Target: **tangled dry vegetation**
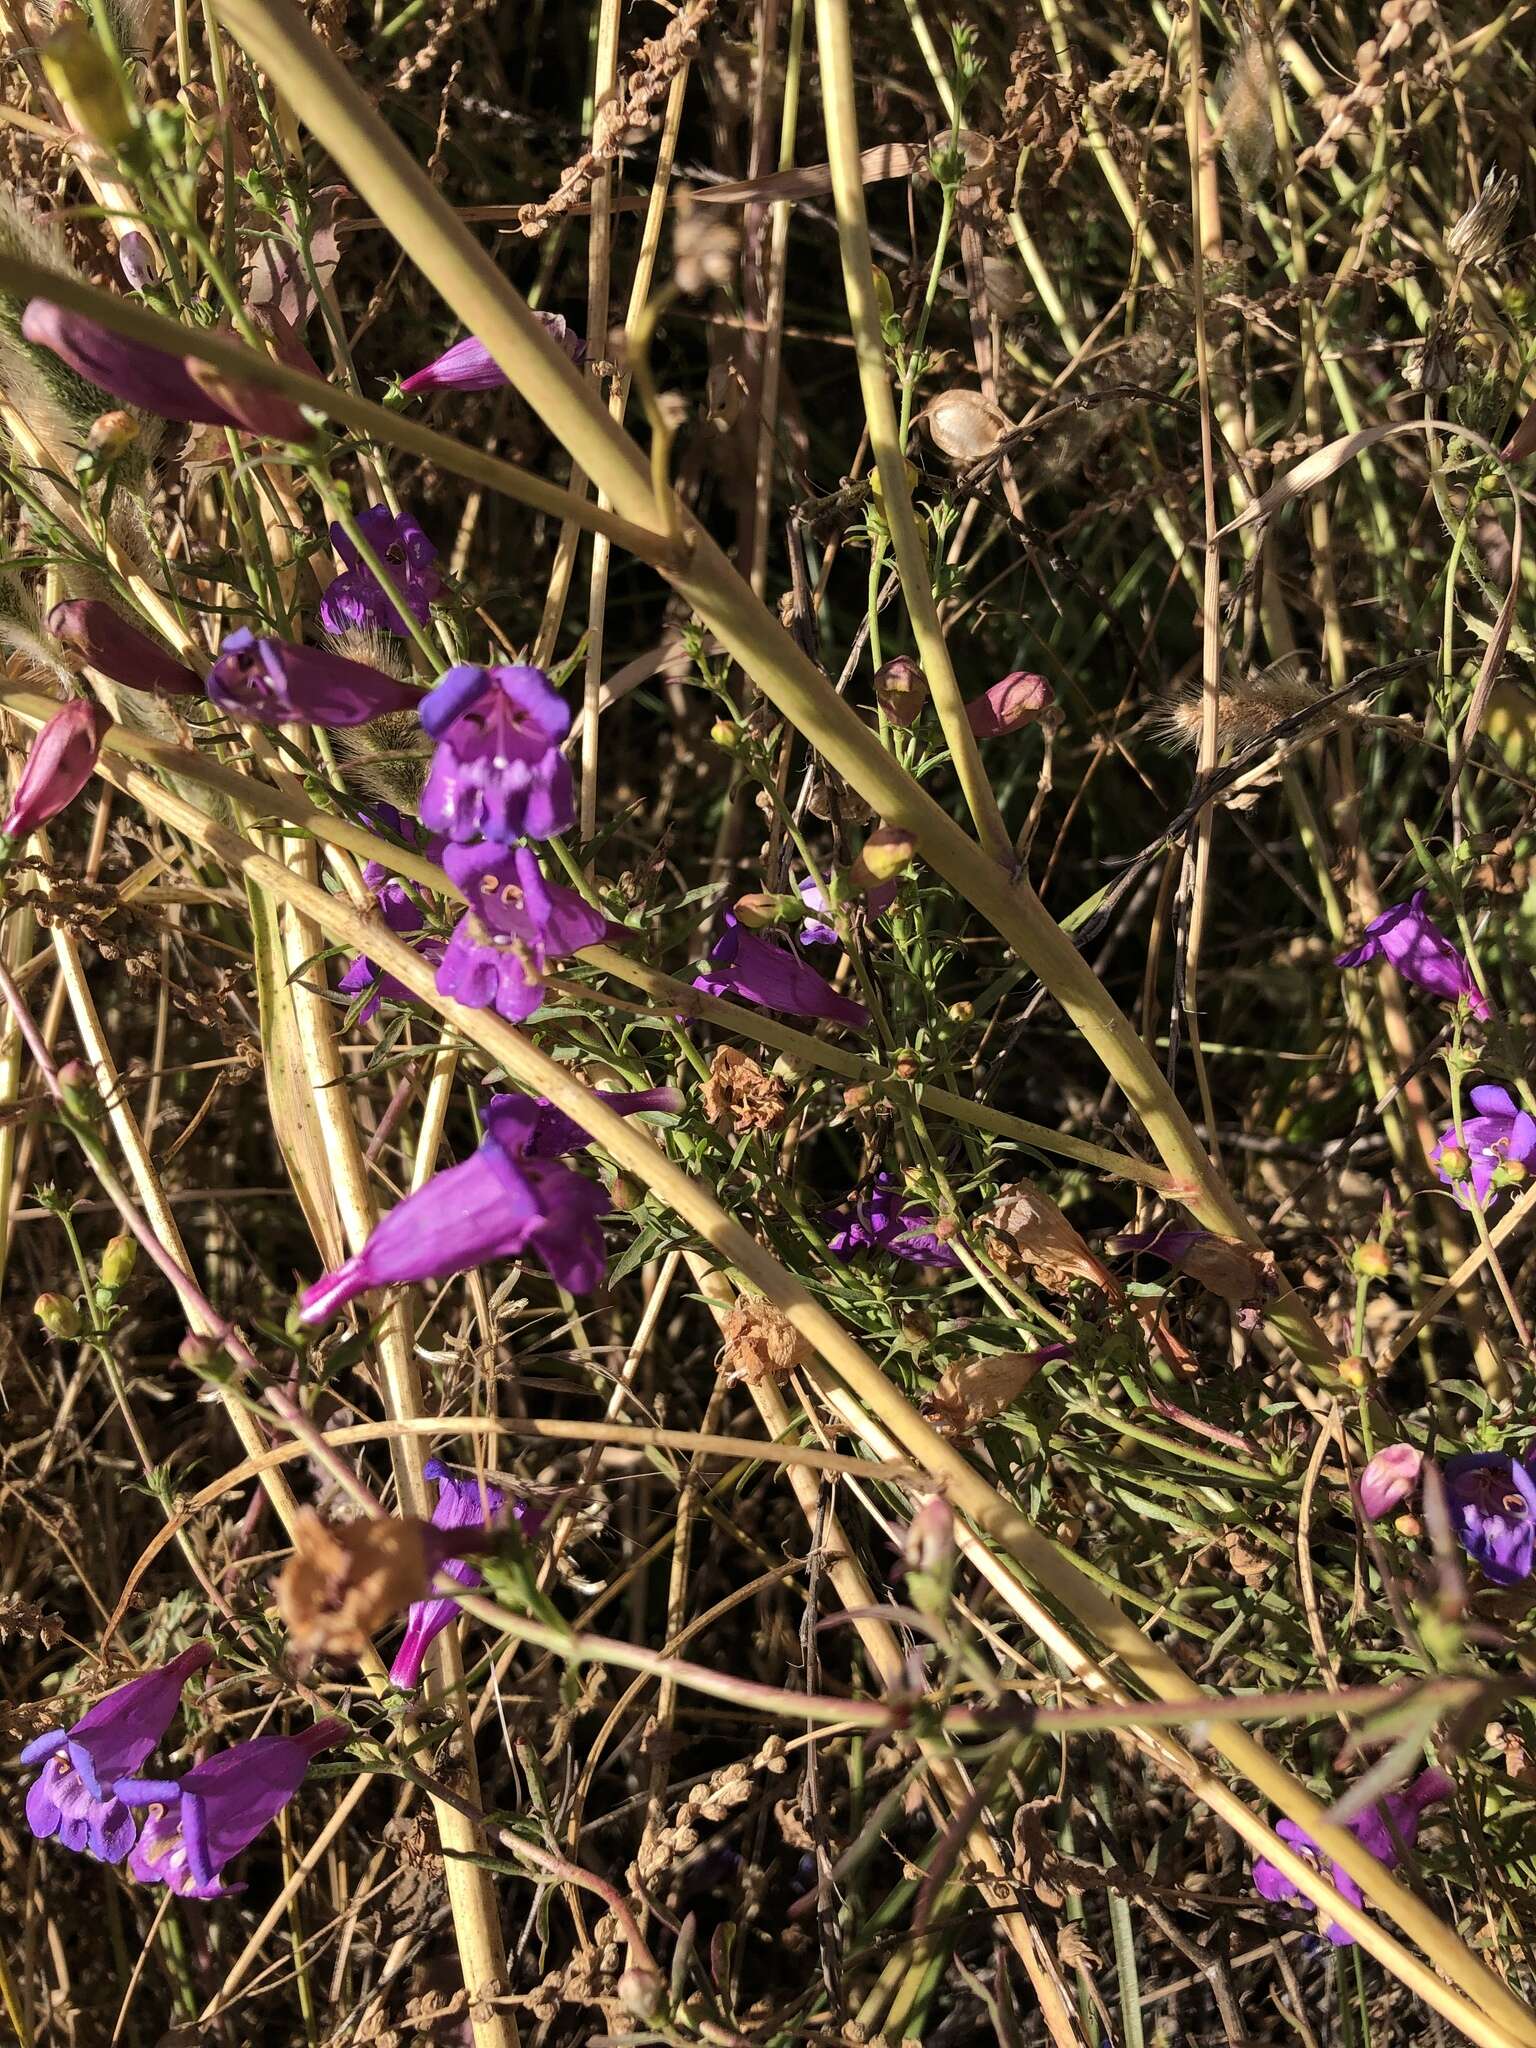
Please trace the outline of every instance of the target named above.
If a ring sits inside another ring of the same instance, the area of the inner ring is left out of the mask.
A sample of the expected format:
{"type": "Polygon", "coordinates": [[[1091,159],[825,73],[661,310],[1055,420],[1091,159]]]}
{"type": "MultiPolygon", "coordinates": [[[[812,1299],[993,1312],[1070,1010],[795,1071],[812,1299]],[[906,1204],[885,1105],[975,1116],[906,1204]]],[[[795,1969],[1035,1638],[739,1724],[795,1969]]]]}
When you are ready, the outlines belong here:
{"type": "Polygon", "coordinates": [[[1536,444],[1531,2],[1187,6],[931,0],[527,0],[0,0],[1,711],[12,770],[65,696],[84,789],[50,817],[13,810],[1,898],[0,1994],[27,2048],[240,2041],[552,2048],[567,2043],[1533,2044],[1530,1208],[1536,734],[1527,484],[1536,444]],[[515,713],[549,809],[457,829],[492,772],[414,693],[468,663],[544,669],[575,720],[524,681],[515,713]]]}

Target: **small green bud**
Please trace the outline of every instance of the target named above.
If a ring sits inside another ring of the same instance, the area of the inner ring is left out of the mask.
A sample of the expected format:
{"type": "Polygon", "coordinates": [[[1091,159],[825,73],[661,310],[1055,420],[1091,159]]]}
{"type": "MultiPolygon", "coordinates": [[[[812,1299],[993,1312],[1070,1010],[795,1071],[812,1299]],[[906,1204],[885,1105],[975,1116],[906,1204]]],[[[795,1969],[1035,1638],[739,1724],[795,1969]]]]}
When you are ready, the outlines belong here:
{"type": "Polygon", "coordinates": [[[713,745],[728,753],[737,754],[743,750],[745,737],[739,725],[731,720],[723,718],[712,723],[709,736],[713,745]]]}
{"type": "Polygon", "coordinates": [[[134,1269],[138,1250],[137,1242],[130,1233],[120,1233],[110,1240],[102,1255],[99,1271],[100,1285],[114,1293],[125,1286],[134,1269]]]}
{"type": "Polygon", "coordinates": [[[33,1307],[34,1315],[50,1335],[62,1341],[75,1341],[79,1337],[82,1325],[78,1305],[74,1300],[57,1293],[45,1292],[36,1297],[33,1307]]]}
{"type": "Polygon", "coordinates": [[[1340,1361],[1338,1369],[1340,1377],[1346,1385],[1357,1391],[1364,1391],[1372,1384],[1374,1374],[1368,1360],[1359,1354],[1353,1354],[1340,1361]]]}
{"type": "Polygon", "coordinates": [[[1385,1246],[1374,1240],[1369,1240],[1356,1247],[1352,1257],[1353,1270],[1359,1277],[1380,1280],[1389,1277],[1391,1270],[1391,1258],[1385,1246]]]}
{"type": "Polygon", "coordinates": [[[57,1076],[66,1110],[78,1120],[93,1123],[99,1121],[105,1111],[92,1069],[82,1060],[72,1059],[59,1068],[57,1076]]]}
{"type": "Polygon", "coordinates": [[[116,152],[133,136],[135,123],[119,69],[90,28],[79,17],[63,23],[40,48],[39,55],[45,75],[57,95],[73,128],[105,149],[116,152]]]}

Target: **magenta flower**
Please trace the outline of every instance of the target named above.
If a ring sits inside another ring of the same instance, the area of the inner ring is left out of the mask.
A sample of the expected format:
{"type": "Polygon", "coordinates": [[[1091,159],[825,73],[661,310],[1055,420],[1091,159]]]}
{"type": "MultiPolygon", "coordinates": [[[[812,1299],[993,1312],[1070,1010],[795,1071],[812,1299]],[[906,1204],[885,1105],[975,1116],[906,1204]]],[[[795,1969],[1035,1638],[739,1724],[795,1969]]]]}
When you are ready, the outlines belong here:
{"type": "Polygon", "coordinates": [[[129,1809],[115,1787],[137,1770],[163,1738],[176,1713],[187,1678],[210,1663],[213,1653],[208,1643],[198,1643],[164,1665],[145,1672],[101,1699],[72,1727],[49,1732],[28,1743],[19,1756],[22,1765],[44,1764],[28,1793],[25,1810],[29,1827],[38,1840],[58,1839],[63,1847],[111,1863],[120,1863],[134,1845],[135,1825],[129,1809]]]}
{"type": "Polygon", "coordinates": [[[1528,1580],[1536,1563],[1536,1479],[1524,1462],[1507,1452],[1463,1452],[1445,1462],[1444,1477],[1451,1523],[1462,1546],[1491,1583],[1507,1586],[1528,1580]]]}
{"type": "Polygon", "coordinates": [[[325,727],[356,727],[384,714],[410,709],[422,700],[418,687],[338,654],[239,629],[224,638],[206,687],[212,702],[233,716],[270,724],[306,722],[325,727]]]}
{"type": "Polygon", "coordinates": [[[548,838],[569,829],[574,820],[571,770],[559,746],[571,726],[571,711],[541,670],[525,665],[486,667],[463,664],[449,670],[420,702],[421,724],[438,745],[420,806],[423,822],[459,843],[482,837],[504,843],[521,837],[548,838]]]}
{"type": "MultiPolygon", "coordinates": [[[[511,382],[482,341],[470,334],[402,381],[399,389],[405,394],[443,390],[484,390],[503,387],[511,382]]],[[[579,366],[586,358],[585,342],[569,328],[563,316],[557,314],[535,313],[552,339],[579,366]]]]}
{"type": "MultiPolygon", "coordinates": [[[[531,1158],[555,1158],[584,1148],[594,1141],[575,1121],[540,1097],[538,1121],[525,1155],[531,1158]]],[[[644,1112],[678,1114],[685,1105],[680,1091],[669,1085],[641,1091],[593,1091],[605,1106],[622,1117],[644,1112]]]]}
{"type": "Polygon", "coordinates": [[[831,1230],[828,1248],[846,1258],[868,1248],[924,1266],[949,1269],[959,1268],[962,1260],[942,1235],[934,1218],[922,1206],[904,1202],[900,1183],[888,1172],[880,1172],[868,1189],[828,1213],[824,1220],[831,1230]]]}
{"type": "Polygon", "coordinates": [[[1462,1120],[1460,1139],[1453,1123],[1441,1133],[1430,1159],[1443,1182],[1452,1188],[1459,1205],[1483,1208],[1505,1188],[1523,1182],[1536,1164],[1536,1118],[1520,1108],[1507,1089],[1485,1084],[1469,1091],[1475,1114],[1462,1120]]]}
{"type": "Polygon", "coordinates": [[[207,1899],[232,1895],[245,1887],[223,1883],[223,1869],[269,1825],[298,1792],[313,1756],[345,1739],[350,1732],[345,1721],[331,1719],[319,1722],[299,1737],[261,1736],[222,1749],[175,1780],[124,1784],[122,1788],[132,1804],[146,1808],[141,1833],[128,1866],[133,1877],[144,1884],[166,1883],[177,1896],[207,1899]]]}
{"type": "Polygon", "coordinates": [[[102,740],[112,721],[104,708],[88,698],[74,698],[46,722],[33,741],[7,813],[0,825],[0,838],[13,841],[27,837],[63,811],[90,781],[102,740]]]}
{"type": "Polygon", "coordinates": [[[306,1290],[299,1305],[302,1321],[323,1322],[359,1295],[379,1287],[441,1279],[533,1249],[560,1285],[571,1293],[588,1292],[600,1283],[605,1258],[599,1218],[607,1204],[601,1188],[571,1169],[530,1153],[540,1114],[536,1102],[504,1095],[492,1098],[486,1112],[487,1139],[470,1158],[436,1175],[382,1218],[361,1251],[306,1290]]]}
{"type": "MultiPolygon", "coordinates": [[[[427,1461],[424,1474],[438,1484],[438,1496],[431,1518],[432,1527],[442,1531],[491,1528],[505,1505],[504,1493],[477,1478],[459,1479],[436,1458],[427,1461]]],[[[452,1596],[440,1596],[413,1603],[408,1612],[406,1632],[390,1666],[390,1681],[405,1691],[414,1691],[420,1680],[428,1648],[436,1637],[457,1617],[457,1604],[452,1596]]],[[[483,1585],[483,1574],[467,1560],[447,1557],[437,1567],[469,1589],[483,1585]]],[[[523,1502],[514,1502],[512,1514],[520,1533],[528,1539],[536,1535],[543,1519],[542,1512],[523,1502]]]]}
{"type": "Polygon", "coordinates": [[[122,686],[168,697],[203,693],[203,683],[199,675],[126,620],[109,604],[96,598],[63,601],[52,608],[46,619],[48,631],[96,670],[122,686]]]}
{"type": "Polygon", "coordinates": [[[549,962],[599,942],[609,931],[609,921],[574,891],[546,880],[532,849],[487,843],[471,847],[449,846],[443,856],[447,872],[470,904],[450,938],[436,976],[439,990],[470,1008],[492,1008],[511,1022],[533,1014],[543,1000],[542,975],[549,962]]]}
{"type": "Polygon", "coordinates": [[[1424,1460],[1422,1452],[1406,1442],[1386,1445],[1372,1457],[1363,1470],[1358,1485],[1358,1498],[1361,1511],[1366,1520],[1374,1522],[1391,1512],[1413,1493],[1419,1482],[1424,1460]]]}
{"type": "Polygon", "coordinates": [[[385,569],[393,589],[386,593],[341,524],[332,523],[329,537],[348,567],[330,583],[321,600],[320,621],[326,631],[336,636],[366,626],[403,635],[409,631],[397,598],[420,625],[426,623],[431,603],[442,590],[437,551],[410,513],[392,514],[386,506],[373,506],[363,512],[355,523],[385,569]]]}
{"type": "Polygon", "coordinates": [[[309,440],[311,431],[299,409],[274,391],[229,380],[211,366],[122,336],[94,319],[36,297],[26,306],[21,325],[25,340],[47,348],[79,376],[132,406],[169,420],[213,425],[295,441],[309,440]]]}
{"type": "MultiPolygon", "coordinates": [[[[1424,1809],[1449,1797],[1454,1785],[1442,1771],[1425,1770],[1404,1790],[1387,1794],[1380,1804],[1344,1823],[1350,1833],[1381,1864],[1389,1870],[1400,1861],[1399,1841],[1407,1849],[1416,1841],[1424,1809]]],[[[1253,1866],[1253,1883],[1262,1898],[1278,1904],[1302,1903],[1302,1893],[1275,1865],[1260,1857],[1253,1866]]],[[[1320,1852],[1314,1839],[1292,1820],[1281,1820],[1275,1832],[1317,1870],[1322,1870],[1320,1852]]],[[[1360,1908],[1365,1903],[1361,1889],[1341,1867],[1329,1860],[1325,1875],[1347,1901],[1360,1908]]],[[[1333,1946],[1353,1946],[1354,1938],[1337,1922],[1329,1922],[1323,1930],[1333,1946]]]]}
{"type": "Polygon", "coordinates": [[[1358,945],[1336,958],[1336,966],[1353,967],[1381,957],[1389,961],[1404,979],[1452,1002],[1464,997],[1474,1015],[1486,1019],[1489,1006],[1477,986],[1465,956],[1435,925],[1424,909],[1428,891],[1420,889],[1405,902],[1387,910],[1371,922],[1358,945]]]}
{"type": "Polygon", "coordinates": [[[1054,702],[1054,692],[1047,679],[1034,673],[1012,672],[966,706],[967,721],[976,737],[1002,736],[1023,728],[1036,721],[1054,702]]]}
{"type": "Polygon", "coordinates": [[[694,977],[693,986],[716,996],[736,997],[751,1004],[809,1018],[824,1019],[867,1031],[871,1021],[866,1007],[838,993],[828,981],[791,951],[742,926],[732,914],[726,913],[724,931],[711,950],[709,968],[694,977]]]}
{"type": "MultiPolygon", "coordinates": [[[[827,906],[824,894],[813,879],[807,875],[798,885],[798,892],[809,910],[816,914],[800,923],[796,936],[802,944],[842,944],[838,932],[826,919],[827,906]]],[[[865,911],[871,917],[882,914],[895,901],[899,888],[899,878],[876,884],[865,893],[862,900],[865,911]]]]}

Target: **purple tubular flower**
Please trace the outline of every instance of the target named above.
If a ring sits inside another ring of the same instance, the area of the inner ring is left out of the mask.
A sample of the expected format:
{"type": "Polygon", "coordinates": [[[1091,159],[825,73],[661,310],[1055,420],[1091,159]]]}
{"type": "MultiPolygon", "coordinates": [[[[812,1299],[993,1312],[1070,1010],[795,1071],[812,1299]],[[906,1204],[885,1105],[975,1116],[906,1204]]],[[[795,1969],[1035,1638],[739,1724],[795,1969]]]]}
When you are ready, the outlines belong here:
{"type": "MultiPolygon", "coordinates": [[[[422,936],[422,913],[417,900],[400,880],[390,876],[378,863],[370,862],[364,868],[364,880],[374,892],[375,905],[386,927],[398,936],[418,941],[414,949],[435,966],[442,963],[444,943],[434,936],[422,936]]],[[[357,1023],[371,1022],[383,1002],[406,1003],[415,1000],[412,992],[397,977],[380,968],[368,957],[360,954],[352,959],[338,984],[338,992],[351,1001],[360,996],[367,996],[356,1016],[357,1023]]]]}
{"type": "MultiPolygon", "coordinates": [[[[505,1504],[504,1493],[478,1479],[458,1479],[438,1459],[431,1459],[424,1468],[426,1476],[438,1483],[438,1497],[431,1518],[432,1527],[442,1531],[493,1527],[505,1504]]],[[[449,1595],[413,1603],[408,1612],[406,1632],[389,1670],[390,1681],[405,1691],[414,1691],[420,1680],[426,1654],[433,1640],[457,1617],[457,1602],[449,1595]]],[[[469,1589],[484,1584],[481,1571],[466,1560],[447,1556],[437,1568],[469,1589]]],[[[520,1533],[530,1539],[544,1520],[540,1511],[523,1502],[513,1502],[512,1515],[520,1533]]]]}
{"type": "MultiPolygon", "coordinates": [[[[1403,1790],[1387,1794],[1377,1806],[1345,1822],[1347,1829],[1376,1860],[1389,1870],[1400,1861],[1399,1843],[1410,1849],[1417,1838],[1424,1809],[1447,1798],[1453,1789],[1452,1781],[1440,1770],[1425,1770],[1403,1790]]],[[[1301,1891],[1273,1864],[1261,1857],[1254,1862],[1253,1883],[1260,1896],[1276,1904],[1303,1903],[1301,1891]]],[[[1282,1819],[1275,1830],[1283,1840],[1316,1869],[1323,1870],[1317,1843],[1297,1823],[1282,1819]]],[[[1365,1902],[1360,1887],[1338,1864],[1329,1861],[1324,1875],[1350,1904],[1361,1908],[1365,1902]]],[[[1340,1947],[1353,1945],[1355,1939],[1337,1922],[1328,1922],[1323,1930],[1330,1943],[1340,1947]]]]}
{"type": "Polygon", "coordinates": [[[321,602],[320,619],[325,631],[337,635],[366,626],[403,635],[409,631],[397,598],[420,625],[426,623],[431,603],[442,591],[437,551],[410,513],[392,514],[386,506],[372,506],[358,517],[357,527],[388,573],[392,589],[386,593],[343,527],[334,522],[329,530],[332,543],[348,567],[327,587],[321,602]]]}
{"type": "Polygon", "coordinates": [[[609,921],[572,890],[546,880],[532,849],[488,843],[470,847],[452,845],[444,850],[444,867],[470,904],[452,934],[438,971],[437,988],[469,1008],[492,1008],[511,1022],[532,1014],[543,1000],[541,976],[549,961],[597,943],[608,933],[609,921]]]}
{"type": "Polygon", "coordinates": [[[74,1726],[37,1737],[21,1751],[21,1764],[43,1763],[42,1771],[29,1790],[25,1811],[31,1832],[40,1840],[57,1838],[64,1847],[112,1863],[120,1863],[134,1845],[135,1827],[129,1808],[115,1790],[118,1780],[131,1776],[160,1742],[176,1713],[186,1679],[210,1663],[213,1653],[208,1643],[198,1643],[164,1665],[141,1674],[98,1701],[74,1726]]]}
{"type": "Polygon", "coordinates": [[[122,1789],[134,1805],[146,1808],[142,1830],[128,1867],[134,1879],[147,1884],[165,1883],[178,1896],[205,1899],[228,1896],[245,1888],[223,1883],[222,1870],[255,1839],[296,1795],[315,1754],[347,1738],[346,1722],[330,1718],[296,1737],[260,1736],[221,1750],[176,1780],[125,1784],[122,1789]]]}
{"type": "Polygon", "coordinates": [[[1508,1587],[1528,1580],[1536,1563],[1536,1480],[1526,1465],[1509,1452],[1461,1453],[1445,1462],[1444,1479],[1452,1527],[1465,1550],[1490,1582],[1508,1587]]]}
{"type": "Polygon", "coordinates": [[[438,745],[421,802],[422,821],[460,844],[481,837],[506,844],[520,837],[544,839],[569,829],[574,819],[571,770],[559,746],[571,728],[571,710],[540,669],[522,665],[485,668],[464,663],[448,671],[420,702],[421,724],[438,745]]]}
{"type": "MultiPolygon", "coordinates": [[[[817,915],[802,922],[796,935],[802,944],[841,944],[839,934],[831,924],[824,921],[827,907],[823,893],[812,878],[807,876],[798,883],[798,891],[809,909],[817,915]]],[[[865,893],[863,900],[864,909],[869,916],[881,915],[895,901],[899,888],[899,879],[893,879],[876,885],[865,893]]]]}
{"type": "Polygon", "coordinates": [[[196,672],[173,657],[148,636],[122,618],[110,603],[95,599],[78,599],[61,602],[51,609],[46,620],[48,632],[102,674],[121,686],[165,696],[202,694],[203,682],[196,672]]]}
{"type": "Polygon", "coordinates": [[[89,782],[104,736],[112,722],[104,708],[88,698],[74,698],[43,725],[31,746],[8,811],[0,825],[0,838],[17,840],[25,838],[63,811],[89,782]]]}
{"type": "Polygon", "coordinates": [[[864,1006],[841,995],[815,970],[789,951],[741,925],[731,913],[726,913],[724,931],[711,951],[709,968],[694,978],[693,986],[716,996],[733,996],[755,1005],[804,1017],[829,1020],[867,1031],[872,1020],[864,1006]]]}
{"type": "Polygon", "coordinates": [[[225,637],[206,686],[212,702],[232,715],[268,724],[306,722],[325,727],[359,726],[381,715],[408,709],[420,702],[421,692],[414,686],[341,655],[241,629],[225,637]]]}
{"type": "Polygon", "coordinates": [[[95,320],[39,297],[28,302],[21,323],[24,339],[51,350],[78,375],[125,402],[164,419],[266,433],[276,438],[302,441],[310,438],[309,428],[298,408],[272,391],[234,384],[207,365],[201,365],[202,383],[189,360],[143,342],[132,341],[95,320]]]}
{"type": "Polygon", "coordinates": [[[1381,957],[1389,961],[1406,980],[1452,1002],[1465,997],[1473,1014],[1486,1020],[1489,1005],[1478,988],[1465,956],[1438,928],[1424,910],[1428,890],[1418,890],[1407,901],[1384,912],[1369,924],[1360,944],[1335,959],[1338,966],[1353,967],[1381,957]]]}
{"type": "Polygon", "coordinates": [[[601,1188],[571,1169],[530,1155],[540,1113],[536,1102],[497,1095],[486,1108],[487,1139],[470,1158],[437,1174],[383,1217],[361,1251],[305,1291],[300,1304],[301,1319],[311,1324],[327,1320],[350,1300],[377,1287],[445,1278],[494,1260],[513,1258],[530,1248],[538,1253],[559,1285],[572,1293],[590,1292],[602,1278],[604,1253],[599,1218],[607,1204],[601,1188]]]}
{"type": "Polygon", "coordinates": [[[828,1240],[830,1250],[846,1257],[869,1248],[925,1266],[949,1269],[962,1265],[954,1249],[938,1234],[934,1218],[920,1206],[903,1202],[899,1184],[890,1173],[880,1172],[870,1188],[827,1214],[825,1221],[833,1230],[828,1240]]]}
{"type": "MultiPolygon", "coordinates": [[[[470,334],[402,381],[399,389],[405,394],[443,390],[478,391],[504,387],[511,382],[482,341],[470,334]]],[[[557,314],[535,313],[551,338],[579,366],[586,358],[585,342],[572,332],[563,316],[557,314]]]]}
{"type": "Polygon", "coordinates": [[[1536,1164],[1536,1118],[1521,1109],[1507,1089],[1492,1084],[1473,1088],[1469,1095],[1476,1114],[1463,1119],[1459,1141],[1454,1123],[1442,1131],[1430,1159],[1443,1182],[1451,1187],[1460,1206],[1483,1208],[1505,1187],[1524,1181],[1536,1164]]]}
{"type": "MultiPolygon", "coordinates": [[[[540,1097],[538,1123],[526,1151],[529,1158],[555,1158],[586,1147],[594,1141],[575,1121],[540,1097]]],[[[652,1089],[628,1092],[594,1091],[605,1106],[624,1117],[644,1112],[678,1114],[685,1105],[681,1091],[669,1086],[661,1086],[652,1089]]]]}

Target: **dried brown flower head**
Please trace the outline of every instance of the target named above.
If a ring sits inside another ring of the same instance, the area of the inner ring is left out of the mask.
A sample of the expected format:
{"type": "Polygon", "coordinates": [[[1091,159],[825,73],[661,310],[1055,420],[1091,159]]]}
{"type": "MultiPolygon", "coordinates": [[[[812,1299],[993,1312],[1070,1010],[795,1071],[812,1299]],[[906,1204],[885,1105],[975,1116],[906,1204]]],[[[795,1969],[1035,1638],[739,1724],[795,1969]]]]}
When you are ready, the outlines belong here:
{"type": "Polygon", "coordinates": [[[975,1429],[1005,1412],[1039,1372],[1044,1357],[1040,1351],[1006,1353],[985,1357],[971,1357],[948,1364],[929,1397],[925,1411],[927,1419],[945,1436],[956,1440],[970,1435],[975,1429]]]}
{"type": "Polygon", "coordinates": [[[295,1528],[295,1548],[274,1586],[277,1610],[295,1651],[305,1660],[320,1657],[354,1660],[363,1653],[372,1634],[427,1593],[435,1559],[429,1524],[417,1518],[374,1517],[334,1524],[310,1510],[302,1510],[295,1528]]]}
{"type": "Polygon", "coordinates": [[[715,1124],[729,1122],[736,1135],[777,1129],[784,1119],[786,1100],[784,1085],[746,1054],[731,1046],[720,1046],[712,1058],[709,1077],[701,1093],[706,1116],[715,1124]]]}
{"type": "Polygon", "coordinates": [[[796,1369],[811,1362],[812,1353],[805,1340],[783,1312],[764,1299],[741,1296],[722,1324],[723,1356],[730,1384],[785,1380],[796,1369]]]}
{"type": "Polygon", "coordinates": [[[1487,172],[1477,196],[1455,222],[1447,237],[1447,252],[1463,265],[1486,264],[1499,254],[1520,187],[1516,175],[1493,169],[1487,172]]]}
{"type": "Polygon", "coordinates": [[[986,1219],[1005,1250],[1011,1252],[1019,1263],[1038,1270],[1042,1285],[1055,1292],[1063,1291],[1070,1277],[1080,1277],[1103,1286],[1107,1270],[1051,1198],[1035,1185],[1022,1179],[1002,1194],[986,1219]]]}
{"type": "Polygon", "coordinates": [[[938,395],[918,417],[936,449],[949,460],[965,467],[980,462],[994,453],[1014,426],[1001,408],[975,391],[956,389],[938,395]]]}

